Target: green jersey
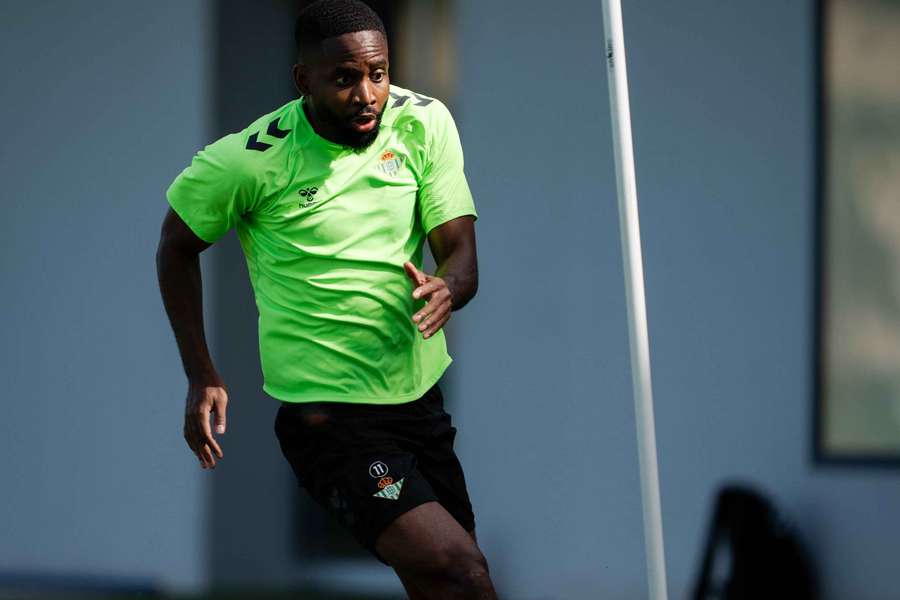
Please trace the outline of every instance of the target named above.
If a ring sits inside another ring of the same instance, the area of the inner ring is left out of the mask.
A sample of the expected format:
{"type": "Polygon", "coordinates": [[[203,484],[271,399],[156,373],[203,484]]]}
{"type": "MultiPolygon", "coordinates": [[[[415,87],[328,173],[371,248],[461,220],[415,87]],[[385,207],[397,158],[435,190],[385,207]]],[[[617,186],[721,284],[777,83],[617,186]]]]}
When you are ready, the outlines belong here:
{"type": "Polygon", "coordinates": [[[463,171],[463,156],[456,127],[443,103],[392,85],[378,138],[363,152],[330,142],[315,133],[305,115],[302,99],[295,100],[260,118],[239,133],[230,134],[205,147],[171,185],[166,195],[171,206],[198,237],[212,244],[234,226],[245,256],[259,314],[259,347],[266,393],[287,402],[327,401],[388,404],[407,402],[421,396],[438,380],[451,361],[442,331],[425,340],[410,318],[425,302],[412,300],[413,285],[401,265],[408,260],[421,269],[424,237],[435,227],[457,217],[477,214],[463,171]]]}

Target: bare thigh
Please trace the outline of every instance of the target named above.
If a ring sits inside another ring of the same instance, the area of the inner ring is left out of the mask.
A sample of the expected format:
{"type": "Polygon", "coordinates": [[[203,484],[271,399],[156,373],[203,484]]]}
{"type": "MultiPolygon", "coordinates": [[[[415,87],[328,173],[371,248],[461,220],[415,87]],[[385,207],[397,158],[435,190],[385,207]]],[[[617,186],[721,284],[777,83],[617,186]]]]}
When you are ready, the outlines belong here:
{"type": "Polygon", "coordinates": [[[487,564],[475,540],[474,532],[467,532],[438,502],[428,502],[409,511],[397,519],[381,534],[376,542],[376,550],[397,572],[411,600],[437,600],[452,599],[497,600],[490,578],[487,564]]]}
{"type": "MultiPolygon", "coordinates": [[[[395,568],[394,569],[406,592],[409,600],[428,600],[428,597],[420,590],[416,586],[411,576],[402,571],[395,568]]],[[[468,532],[468,533],[477,546],[477,537],[474,529],[468,532]]]]}

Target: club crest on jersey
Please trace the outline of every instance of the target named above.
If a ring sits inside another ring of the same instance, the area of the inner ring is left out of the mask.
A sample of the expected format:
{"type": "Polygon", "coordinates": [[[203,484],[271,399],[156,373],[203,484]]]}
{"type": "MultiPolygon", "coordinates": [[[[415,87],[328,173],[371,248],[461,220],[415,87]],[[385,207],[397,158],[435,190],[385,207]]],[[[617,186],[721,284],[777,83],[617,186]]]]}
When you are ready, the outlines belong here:
{"type": "Polygon", "coordinates": [[[377,164],[377,168],[388,176],[394,177],[399,171],[402,165],[403,159],[390,151],[386,151],[381,155],[379,163],[377,164]]]}

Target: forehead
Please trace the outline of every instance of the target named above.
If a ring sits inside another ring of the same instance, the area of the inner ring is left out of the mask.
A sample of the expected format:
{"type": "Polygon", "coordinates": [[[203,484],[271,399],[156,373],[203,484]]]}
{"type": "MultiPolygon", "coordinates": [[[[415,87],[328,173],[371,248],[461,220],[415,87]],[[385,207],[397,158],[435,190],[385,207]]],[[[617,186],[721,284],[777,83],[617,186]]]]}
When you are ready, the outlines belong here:
{"type": "Polygon", "coordinates": [[[360,62],[367,63],[381,60],[386,61],[388,53],[387,42],[383,34],[378,31],[361,31],[341,35],[325,39],[320,45],[316,62],[323,64],[337,64],[351,62],[360,62]]]}

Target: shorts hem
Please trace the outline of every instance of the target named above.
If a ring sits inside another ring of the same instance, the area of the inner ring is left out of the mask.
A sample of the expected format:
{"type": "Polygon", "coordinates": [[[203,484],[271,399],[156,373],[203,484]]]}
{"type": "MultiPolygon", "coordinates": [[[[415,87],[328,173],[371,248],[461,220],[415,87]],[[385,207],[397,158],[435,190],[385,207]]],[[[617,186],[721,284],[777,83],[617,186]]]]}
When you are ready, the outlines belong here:
{"type": "Polygon", "coordinates": [[[376,527],[372,529],[372,536],[370,544],[367,540],[360,540],[361,545],[375,556],[379,561],[388,566],[392,566],[376,551],[376,543],[381,534],[400,517],[417,507],[430,502],[438,502],[437,498],[431,498],[423,497],[409,503],[404,506],[405,510],[387,519],[376,527]]]}

